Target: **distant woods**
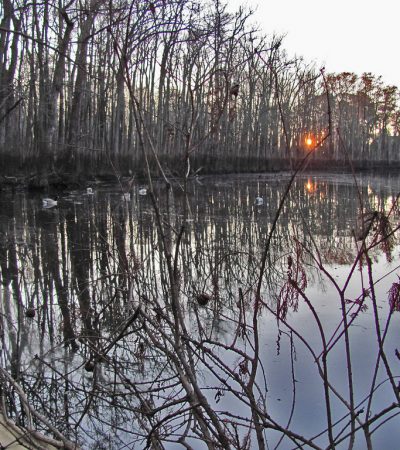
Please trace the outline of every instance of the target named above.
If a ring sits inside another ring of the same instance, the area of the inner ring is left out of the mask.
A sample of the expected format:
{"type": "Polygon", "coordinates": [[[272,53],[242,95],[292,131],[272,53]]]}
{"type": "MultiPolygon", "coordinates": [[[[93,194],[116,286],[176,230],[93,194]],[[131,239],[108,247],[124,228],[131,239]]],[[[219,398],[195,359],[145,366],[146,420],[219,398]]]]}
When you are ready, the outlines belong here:
{"type": "Polygon", "coordinates": [[[332,134],[315,153],[311,164],[325,166],[327,159],[340,165],[350,158],[356,166],[385,165],[400,162],[400,122],[399,93],[396,87],[384,85],[380,78],[368,73],[360,76],[351,73],[325,74],[325,84],[319,70],[300,59],[288,59],[279,36],[265,37],[251,25],[252,14],[242,9],[231,15],[221,1],[159,0],[152,1],[62,0],[24,2],[20,0],[3,0],[0,9],[0,162],[3,174],[18,170],[65,171],[80,173],[126,172],[141,173],[144,169],[144,151],[155,174],[161,165],[168,173],[219,171],[270,170],[286,167],[307,152],[307,146],[326,132],[329,116],[332,123],[332,134]]]}

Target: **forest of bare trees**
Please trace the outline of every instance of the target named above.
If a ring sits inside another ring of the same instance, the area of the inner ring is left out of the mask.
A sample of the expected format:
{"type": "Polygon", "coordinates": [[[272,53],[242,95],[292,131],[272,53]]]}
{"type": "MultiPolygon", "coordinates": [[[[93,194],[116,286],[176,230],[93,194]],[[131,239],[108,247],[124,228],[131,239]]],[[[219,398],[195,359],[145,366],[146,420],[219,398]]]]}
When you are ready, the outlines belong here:
{"type": "Polygon", "coordinates": [[[2,172],[9,175],[18,170],[29,175],[30,171],[97,174],[119,172],[139,174],[144,171],[144,151],[153,172],[159,167],[171,173],[205,171],[273,170],[286,167],[307,152],[306,137],[314,141],[324,134],[327,121],[327,89],[329,93],[333,132],[313,156],[310,162],[318,165],[318,160],[334,160],[338,166],[350,158],[359,168],[400,162],[400,114],[398,88],[385,85],[379,76],[366,73],[359,76],[352,73],[326,74],[324,83],[319,69],[301,59],[287,57],[281,36],[263,36],[252,24],[252,13],[243,9],[231,14],[222,1],[171,0],[139,1],[73,0],[43,1],[3,0],[0,7],[0,157],[2,172]]]}
{"type": "Polygon", "coordinates": [[[0,426],[18,426],[26,439],[43,432],[42,441],[63,449],[241,449],[381,449],[398,441],[397,418],[400,414],[400,352],[398,334],[400,304],[399,251],[399,183],[397,174],[370,177],[334,173],[314,178],[303,171],[308,168],[349,169],[400,166],[400,106],[398,90],[373,74],[331,73],[286,54],[282,36],[263,36],[255,27],[252,12],[243,9],[231,14],[221,0],[32,0],[3,0],[0,8],[0,181],[20,178],[46,190],[46,195],[15,189],[0,189],[0,426]],[[65,182],[97,177],[84,186],[53,191],[49,177],[65,182]],[[277,171],[291,168],[291,173],[209,176],[207,172],[277,171]],[[119,185],[115,186],[100,177],[117,174],[119,185]]]}

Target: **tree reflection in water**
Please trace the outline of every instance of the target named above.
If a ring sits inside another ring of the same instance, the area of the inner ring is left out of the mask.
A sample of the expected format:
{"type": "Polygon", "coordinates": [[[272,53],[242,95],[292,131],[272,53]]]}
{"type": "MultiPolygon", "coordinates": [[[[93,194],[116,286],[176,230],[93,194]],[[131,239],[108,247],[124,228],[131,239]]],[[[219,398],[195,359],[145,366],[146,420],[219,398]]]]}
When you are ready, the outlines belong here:
{"type": "MultiPolygon", "coordinates": [[[[60,199],[57,209],[42,209],[40,199],[21,193],[1,193],[0,256],[2,286],[1,321],[3,342],[2,366],[23,389],[31,405],[72,441],[80,442],[83,448],[176,448],[176,442],[189,448],[250,448],[263,447],[257,432],[257,423],[270,447],[289,448],[343,448],[355,444],[354,448],[390,448],[396,436],[381,431],[394,430],[399,404],[397,384],[400,370],[394,333],[398,330],[398,317],[392,314],[386,293],[390,290],[395,304],[399,252],[393,240],[400,216],[395,201],[400,179],[362,177],[360,183],[363,211],[352,179],[343,175],[298,178],[279,220],[268,262],[260,300],[254,297],[263,245],[285,187],[281,176],[206,178],[189,186],[190,197],[184,199],[178,189],[166,193],[161,185],[155,193],[160,200],[164,237],[157,232],[157,217],[149,196],[132,196],[131,202],[122,201],[117,189],[102,187],[92,196],[83,196],[79,204],[60,199]],[[162,246],[173,246],[183,224],[185,228],[173,275],[179,290],[179,312],[172,301],[169,267],[162,246]],[[248,391],[256,331],[260,342],[255,390],[248,391]],[[365,221],[365,211],[375,211],[383,220],[365,221]],[[181,314],[185,323],[178,337],[175,325],[181,314]],[[261,302],[259,317],[254,318],[254,302],[261,302]],[[365,241],[356,242],[360,225],[365,241]],[[264,199],[263,205],[255,205],[257,195],[264,199]],[[185,202],[190,214],[185,218],[183,208],[185,202]]],[[[17,391],[3,375],[2,390],[8,415],[25,427],[32,421],[37,430],[50,431],[22,407],[17,391]]]]}

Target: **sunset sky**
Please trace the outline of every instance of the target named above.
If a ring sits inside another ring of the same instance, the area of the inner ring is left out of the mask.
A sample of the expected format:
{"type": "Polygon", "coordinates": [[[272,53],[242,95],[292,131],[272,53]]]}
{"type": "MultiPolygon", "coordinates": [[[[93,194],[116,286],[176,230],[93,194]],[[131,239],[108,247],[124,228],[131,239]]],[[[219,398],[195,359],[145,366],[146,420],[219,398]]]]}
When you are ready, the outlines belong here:
{"type": "Polygon", "coordinates": [[[267,34],[278,33],[285,33],[284,46],[290,55],[298,54],[305,57],[306,61],[315,61],[318,67],[325,66],[327,71],[332,72],[349,71],[357,73],[370,72],[381,76],[386,84],[394,84],[400,87],[400,0],[336,0],[331,2],[318,0],[227,0],[230,10],[247,5],[256,10],[255,20],[267,34]]]}

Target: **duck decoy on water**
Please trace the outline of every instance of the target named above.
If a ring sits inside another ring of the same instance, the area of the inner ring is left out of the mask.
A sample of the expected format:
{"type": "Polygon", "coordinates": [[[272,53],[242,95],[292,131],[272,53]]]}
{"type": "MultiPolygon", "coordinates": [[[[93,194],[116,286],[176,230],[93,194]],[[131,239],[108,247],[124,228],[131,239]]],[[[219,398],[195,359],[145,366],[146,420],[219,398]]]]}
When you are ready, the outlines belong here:
{"type": "Polygon", "coordinates": [[[143,196],[147,195],[147,188],[140,188],[138,192],[140,196],[141,195],[143,196]]]}
{"type": "Polygon", "coordinates": [[[90,187],[88,187],[86,191],[86,194],[89,195],[93,195],[94,193],[93,189],[90,187]]]}
{"type": "Polygon", "coordinates": [[[264,201],[262,197],[256,197],[255,201],[255,205],[258,206],[260,206],[264,204],[264,201]]]}
{"type": "Polygon", "coordinates": [[[51,208],[57,206],[57,196],[56,199],[48,198],[43,198],[42,200],[42,204],[44,208],[51,208]]]}

